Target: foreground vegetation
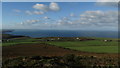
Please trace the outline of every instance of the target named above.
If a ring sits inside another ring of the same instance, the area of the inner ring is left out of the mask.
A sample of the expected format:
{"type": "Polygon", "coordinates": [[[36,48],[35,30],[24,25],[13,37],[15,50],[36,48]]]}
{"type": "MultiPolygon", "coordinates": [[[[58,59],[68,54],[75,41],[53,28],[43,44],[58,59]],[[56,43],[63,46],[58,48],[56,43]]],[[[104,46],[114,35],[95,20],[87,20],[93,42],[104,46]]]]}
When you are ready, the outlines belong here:
{"type": "Polygon", "coordinates": [[[53,57],[38,56],[26,57],[21,57],[9,59],[7,59],[3,61],[3,68],[28,68],[26,67],[31,68],[116,68],[120,67],[118,65],[118,58],[113,59],[108,57],[109,58],[99,58],[95,56],[76,56],[72,54],[68,55],[66,55],[62,57],[53,56],[53,57]]]}

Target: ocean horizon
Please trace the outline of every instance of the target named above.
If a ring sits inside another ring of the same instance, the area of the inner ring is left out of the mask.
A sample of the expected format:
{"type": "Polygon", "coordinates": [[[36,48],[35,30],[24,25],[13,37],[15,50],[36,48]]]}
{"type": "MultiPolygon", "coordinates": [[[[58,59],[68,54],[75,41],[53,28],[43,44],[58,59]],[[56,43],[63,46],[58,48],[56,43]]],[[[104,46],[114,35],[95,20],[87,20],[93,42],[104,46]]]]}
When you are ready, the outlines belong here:
{"type": "Polygon", "coordinates": [[[118,31],[97,31],[93,30],[95,31],[81,30],[46,30],[32,29],[34,30],[30,29],[15,29],[11,32],[6,32],[9,34],[16,35],[20,35],[29,36],[34,38],[39,37],[98,37],[113,38],[118,38],[118,31]]]}

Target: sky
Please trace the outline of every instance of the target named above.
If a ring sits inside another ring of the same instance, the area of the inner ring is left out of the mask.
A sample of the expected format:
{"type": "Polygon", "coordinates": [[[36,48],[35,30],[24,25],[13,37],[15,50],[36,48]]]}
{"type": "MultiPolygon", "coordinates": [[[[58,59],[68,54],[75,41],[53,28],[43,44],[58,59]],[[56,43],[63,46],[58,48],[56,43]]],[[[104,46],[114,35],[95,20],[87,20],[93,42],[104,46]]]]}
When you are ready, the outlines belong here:
{"type": "Polygon", "coordinates": [[[120,0],[2,0],[2,2],[29,2],[27,1],[32,2],[116,2],[120,1],[120,0]]]}
{"type": "MultiPolygon", "coordinates": [[[[2,11],[0,11],[0,29],[2,29],[2,11]]],[[[0,10],[2,10],[2,3],[0,1],[0,10]]]]}
{"type": "Polygon", "coordinates": [[[70,30],[109,30],[116,31],[118,28],[118,7],[116,2],[3,2],[2,5],[2,22],[3,29],[49,29],[70,30]]]}

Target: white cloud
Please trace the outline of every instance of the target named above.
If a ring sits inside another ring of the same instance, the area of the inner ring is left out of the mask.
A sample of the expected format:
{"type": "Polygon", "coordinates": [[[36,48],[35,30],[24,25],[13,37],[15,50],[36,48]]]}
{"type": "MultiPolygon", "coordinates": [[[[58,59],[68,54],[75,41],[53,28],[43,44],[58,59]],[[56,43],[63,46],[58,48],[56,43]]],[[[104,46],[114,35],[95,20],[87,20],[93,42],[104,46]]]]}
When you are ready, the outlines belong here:
{"type": "Polygon", "coordinates": [[[22,25],[32,25],[37,23],[41,21],[39,20],[26,20],[26,21],[19,23],[22,25]]]}
{"type": "Polygon", "coordinates": [[[63,17],[60,21],[59,19],[57,23],[60,25],[65,26],[72,28],[70,27],[79,28],[85,28],[92,27],[90,28],[96,27],[97,28],[110,27],[108,28],[112,27],[117,28],[118,22],[118,12],[116,11],[101,11],[97,10],[99,11],[87,11],[81,14],[80,17],[81,18],[77,18],[74,20],[73,21],[71,17],[63,17]]]}
{"type": "Polygon", "coordinates": [[[119,2],[120,0],[97,0],[97,2],[119,2]]]}
{"type": "MultiPolygon", "coordinates": [[[[36,15],[34,14],[39,15],[44,14],[49,11],[59,11],[60,9],[59,5],[56,3],[52,3],[54,2],[50,3],[50,5],[49,6],[44,4],[38,4],[38,3],[32,6],[34,7],[32,8],[36,9],[34,11],[30,11],[30,10],[25,11],[26,14],[31,15],[36,15]]],[[[20,12],[18,10],[15,11],[20,12]]]]}
{"type": "Polygon", "coordinates": [[[57,3],[52,2],[51,4],[50,2],[49,8],[50,10],[55,11],[59,11],[60,9],[60,8],[57,3]]]}
{"type": "Polygon", "coordinates": [[[56,3],[52,2],[52,4],[51,2],[49,6],[44,4],[37,4],[33,5],[33,8],[39,10],[46,11],[44,12],[49,11],[59,11],[60,9],[59,5],[56,3]]]}
{"type": "Polygon", "coordinates": [[[85,11],[84,13],[80,14],[81,15],[77,18],[73,19],[71,19],[75,17],[73,15],[72,17],[68,16],[64,17],[58,20],[54,20],[50,21],[52,20],[47,16],[41,18],[41,20],[26,20],[26,21],[21,23],[21,25],[37,28],[49,28],[51,27],[55,29],[57,28],[62,29],[62,28],[77,29],[85,29],[89,28],[90,29],[95,29],[93,28],[98,29],[110,28],[108,29],[112,28],[110,29],[114,28],[115,30],[118,26],[118,12],[116,11],[103,11],[97,10],[99,11],[85,11]]]}
{"type": "Polygon", "coordinates": [[[45,13],[42,11],[30,11],[28,10],[24,12],[29,15],[37,14],[35,15],[41,15],[45,13]]]}
{"type": "Polygon", "coordinates": [[[51,19],[47,16],[45,16],[44,19],[51,19]]]}
{"type": "Polygon", "coordinates": [[[32,7],[39,10],[48,11],[49,9],[47,5],[41,4],[36,4],[32,7]]]}
{"type": "Polygon", "coordinates": [[[34,14],[30,11],[29,10],[25,11],[26,14],[30,15],[34,14]]]}
{"type": "Polygon", "coordinates": [[[97,2],[96,5],[103,6],[116,7],[118,7],[118,2],[97,2]]]}
{"type": "Polygon", "coordinates": [[[39,15],[44,14],[44,12],[42,11],[35,11],[32,13],[39,15]]]}
{"type": "Polygon", "coordinates": [[[87,11],[81,15],[80,18],[80,22],[86,22],[88,24],[100,26],[116,26],[118,23],[118,12],[116,11],[105,11],[107,12],[99,11],[87,11]]]}
{"type": "Polygon", "coordinates": [[[120,0],[97,0],[97,3],[96,4],[100,6],[107,6],[118,7],[118,3],[120,0]]]}

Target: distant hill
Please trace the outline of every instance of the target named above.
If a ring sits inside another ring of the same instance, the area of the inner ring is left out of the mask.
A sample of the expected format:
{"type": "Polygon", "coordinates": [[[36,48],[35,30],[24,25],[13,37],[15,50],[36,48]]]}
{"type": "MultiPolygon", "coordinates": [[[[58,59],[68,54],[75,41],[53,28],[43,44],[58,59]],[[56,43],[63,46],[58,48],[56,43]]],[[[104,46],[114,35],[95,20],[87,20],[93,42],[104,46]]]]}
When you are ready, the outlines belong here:
{"type": "Polygon", "coordinates": [[[2,39],[7,39],[16,38],[27,37],[29,36],[24,36],[16,35],[4,34],[2,34],[2,39]]]}
{"type": "Polygon", "coordinates": [[[12,30],[4,29],[3,28],[2,33],[11,32],[15,30],[12,30]]]}

